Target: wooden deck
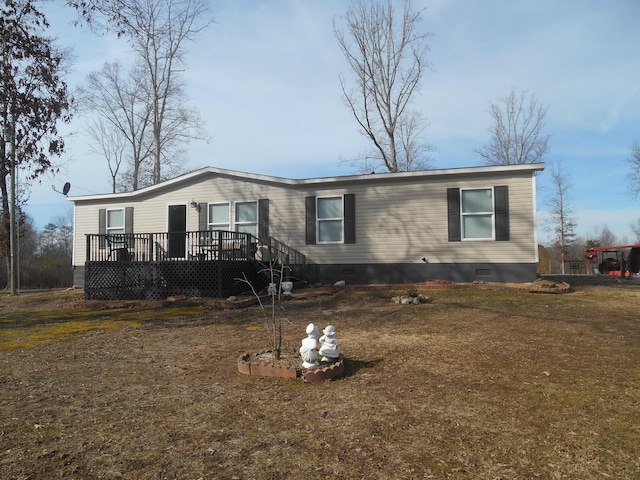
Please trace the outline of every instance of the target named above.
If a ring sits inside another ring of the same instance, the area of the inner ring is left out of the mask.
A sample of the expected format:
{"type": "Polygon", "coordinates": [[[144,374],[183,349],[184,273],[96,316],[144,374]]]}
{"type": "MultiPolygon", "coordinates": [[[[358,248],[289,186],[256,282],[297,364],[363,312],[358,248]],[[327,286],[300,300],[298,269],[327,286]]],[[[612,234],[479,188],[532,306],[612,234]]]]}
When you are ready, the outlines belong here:
{"type": "Polygon", "coordinates": [[[299,282],[308,282],[306,259],[301,253],[272,238],[259,240],[249,234],[223,231],[199,231],[195,232],[145,234],[87,235],[87,253],[85,265],[84,290],[86,299],[162,299],[176,294],[191,297],[215,297],[222,298],[250,291],[250,286],[241,280],[246,278],[257,292],[267,288],[273,268],[277,278],[281,276],[299,282]]]}

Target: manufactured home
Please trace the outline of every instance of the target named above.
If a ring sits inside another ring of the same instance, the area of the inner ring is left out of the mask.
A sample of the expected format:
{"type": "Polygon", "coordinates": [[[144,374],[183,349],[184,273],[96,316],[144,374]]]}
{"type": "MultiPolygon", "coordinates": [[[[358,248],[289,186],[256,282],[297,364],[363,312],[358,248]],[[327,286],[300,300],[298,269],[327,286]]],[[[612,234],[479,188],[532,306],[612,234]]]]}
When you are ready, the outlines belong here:
{"type": "Polygon", "coordinates": [[[87,298],[160,298],[167,295],[224,296],[247,288],[246,280],[260,285],[271,282],[272,268],[296,282],[366,284],[417,282],[434,279],[468,282],[479,280],[498,282],[523,282],[535,280],[538,255],[536,232],[536,174],[545,168],[542,163],[299,179],[292,179],[207,167],[134,192],[68,197],[74,204],[74,283],[85,288],[87,298]]]}

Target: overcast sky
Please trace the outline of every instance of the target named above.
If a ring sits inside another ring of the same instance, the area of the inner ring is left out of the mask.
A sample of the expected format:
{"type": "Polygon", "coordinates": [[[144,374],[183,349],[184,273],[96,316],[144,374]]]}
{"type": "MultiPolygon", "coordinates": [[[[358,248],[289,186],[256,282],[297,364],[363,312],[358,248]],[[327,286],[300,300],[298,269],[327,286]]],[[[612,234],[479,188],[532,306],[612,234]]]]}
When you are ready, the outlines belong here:
{"type": "MultiPolygon", "coordinates": [[[[549,107],[546,132],[551,135],[550,150],[544,162],[561,162],[572,183],[571,196],[580,235],[588,236],[606,224],[624,242],[636,241],[628,224],[640,217],[640,202],[626,194],[631,148],[640,138],[640,5],[637,0],[521,0],[413,0],[416,8],[426,7],[422,27],[431,34],[429,58],[433,69],[426,75],[415,105],[430,121],[425,138],[434,145],[433,168],[479,166],[480,159],[474,150],[487,142],[491,118],[487,112],[488,105],[507,95],[512,88],[536,94],[549,107]]],[[[188,168],[211,166],[291,178],[344,175],[355,173],[350,165],[340,161],[358,156],[368,146],[341,98],[339,74],[349,72],[334,37],[332,21],[339,21],[349,3],[343,0],[211,0],[215,23],[194,43],[189,45],[185,78],[193,106],[199,110],[212,142],[192,142],[186,161],[188,168]]],[[[72,204],[55,191],[70,181],[72,195],[110,193],[110,177],[105,161],[91,153],[79,132],[67,139],[67,153],[60,173],[34,186],[27,210],[39,227],[72,209],[72,204]]],[[[55,0],[44,7],[59,45],[73,48],[76,63],[69,83],[73,88],[83,83],[90,72],[99,70],[104,62],[130,59],[125,41],[96,35],[70,25],[76,14],[60,0],[55,0]]],[[[540,239],[547,237],[543,227],[548,191],[539,189],[540,239]]],[[[85,118],[78,116],[67,131],[80,132],[85,118]]],[[[549,168],[537,179],[541,188],[549,184],[549,168]]]]}

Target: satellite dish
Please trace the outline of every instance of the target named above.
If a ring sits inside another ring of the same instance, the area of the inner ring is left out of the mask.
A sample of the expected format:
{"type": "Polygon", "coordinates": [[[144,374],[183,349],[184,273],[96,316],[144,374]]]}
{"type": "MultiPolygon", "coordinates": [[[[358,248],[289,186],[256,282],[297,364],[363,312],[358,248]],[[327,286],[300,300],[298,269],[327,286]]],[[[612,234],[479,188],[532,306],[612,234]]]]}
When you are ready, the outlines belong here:
{"type": "Polygon", "coordinates": [[[71,187],[70,183],[68,182],[66,182],[63,187],[63,189],[62,191],[58,191],[55,187],[56,186],[52,185],[53,190],[56,192],[65,195],[66,197],[71,187]]]}

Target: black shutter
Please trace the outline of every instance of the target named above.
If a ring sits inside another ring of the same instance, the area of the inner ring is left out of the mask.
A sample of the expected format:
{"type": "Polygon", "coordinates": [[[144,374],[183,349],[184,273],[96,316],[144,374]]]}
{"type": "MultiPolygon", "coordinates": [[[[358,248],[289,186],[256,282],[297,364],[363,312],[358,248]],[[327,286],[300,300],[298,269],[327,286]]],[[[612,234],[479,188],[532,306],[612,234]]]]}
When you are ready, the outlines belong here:
{"type": "Polygon", "coordinates": [[[305,240],[307,245],[316,244],[316,196],[310,196],[305,198],[305,211],[306,227],[305,240]]]}
{"type": "Polygon", "coordinates": [[[460,192],[459,188],[449,188],[447,191],[448,217],[448,241],[461,241],[461,229],[460,196],[460,192]]]}
{"type": "Polygon", "coordinates": [[[269,199],[258,199],[258,238],[263,241],[268,240],[269,234],[269,199]]]}
{"type": "Polygon", "coordinates": [[[99,248],[103,250],[106,246],[106,209],[99,209],[99,227],[98,232],[100,236],[99,239],[99,248]]]}
{"type": "Polygon", "coordinates": [[[134,233],[133,224],[133,214],[134,210],[133,207],[126,207],[125,210],[125,233],[134,233]]]}
{"type": "Polygon", "coordinates": [[[355,201],[355,194],[344,194],[344,244],[352,244],[356,243],[356,224],[355,201]]]}
{"type": "Polygon", "coordinates": [[[496,241],[508,241],[510,238],[509,213],[509,207],[508,186],[496,186],[494,189],[495,227],[495,237],[496,241]]]}
{"type": "Polygon", "coordinates": [[[199,203],[198,222],[198,231],[204,231],[208,230],[208,203],[199,203]]]}

